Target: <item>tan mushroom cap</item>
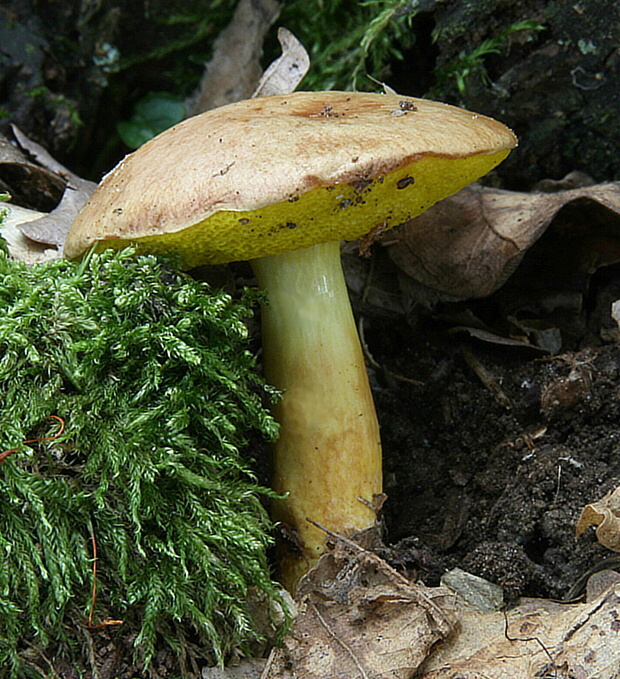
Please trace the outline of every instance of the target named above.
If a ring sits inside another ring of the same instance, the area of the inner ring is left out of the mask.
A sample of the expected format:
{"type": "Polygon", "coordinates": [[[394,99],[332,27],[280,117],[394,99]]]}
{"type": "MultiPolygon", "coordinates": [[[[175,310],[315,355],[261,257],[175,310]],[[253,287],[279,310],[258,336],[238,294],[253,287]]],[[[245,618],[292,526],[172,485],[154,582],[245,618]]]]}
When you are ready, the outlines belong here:
{"type": "Polygon", "coordinates": [[[456,192],[500,163],[517,143],[511,130],[494,120],[443,104],[391,94],[334,92],[298,93],[242,101],[193,117],[164,132],[127,157],[105,177],[70,229],[65,246],[66,257],[80,257],[95,243],[98,250],[135,244],[142,252],[175,253],[182,267],[257,258],[322,242],[363,237],[374,229],[388,229],[421,213],[438,200],[456,192]]]}

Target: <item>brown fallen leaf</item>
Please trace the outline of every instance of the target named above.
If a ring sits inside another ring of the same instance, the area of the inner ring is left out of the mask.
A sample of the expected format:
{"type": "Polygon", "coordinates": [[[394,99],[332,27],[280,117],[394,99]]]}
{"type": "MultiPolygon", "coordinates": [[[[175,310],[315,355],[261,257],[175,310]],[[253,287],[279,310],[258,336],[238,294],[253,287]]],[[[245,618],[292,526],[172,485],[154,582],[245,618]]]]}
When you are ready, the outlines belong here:
{"type": "Polygon", "coordinates": [[[540,599],[528,599],[509,611],[484,614],[470,610],[460,611],[459,632],[437,648],[425,663],[420,673],[415,675],[417,679],[532,679],[536,677],[552,679],[620,679],[620,584],[615,583],[598,598],[585,604],[564,604],[540,599]]]}
{"type": "Polygon", "coordinates": [[[96,187],[96,183],[83,179],[76,175],[53,158],[42,146],[31,140],[15,126],[11,126],[13,133],[21,148],[25,151],[45,170],[53,173],[64,186],[62,197],[59,203],[51,212],[40,218],[19,224],[18,227],[24,235],[36,242],[61,248],[72,221],[93,192],[96,187]]]}
{"type": "Polygon", "coordinates": [[[28,157],[28,154],[0,133],[0,192],[6,192],[26,207],[43,211],[48,210],[58,203],[65,186],[65,180],[54,171],[40,165],[28,157]]]}
{"type": "Polygon", "coordinates": [[[504,346],[532,350],[539,352],[544,350],[540,347],[532,344],[524,340],[501,336],[484,329],[471,326],[456,326],[450,329],[450,334],[456,335],[462,333],[489,343],[504,346]]]}
{"type": "Polygon", "coordinates": [[[280,27],[277,34],[282,50],[282,55],[271,63],[264,73],[252,97],[260,97],[293,92],[306,74],[310,65],[309,56],[302,44],[288,29],[280,27]]]}
{"type": "Polygon", "coordinates": [[[52,259],[59,256],[58,250],[33,241],[25,236],[20,229],[24,224],[44,216],[46,214],[9,204],[0,202],[0,211],[4,207],[8,208],[8,212],[0,222],[0,236],[6,241],[11,257],[17,260],[32,264],[52,259]]]}
{"type": "Polygon", "coordinates": [[[410,679],[437,642],[446,638],[454,628],[455,621],[451,608],[452,596],[446,588],[429,588],[410,582],[395,571],[383,560],[349,540],[339,538],[331,552],[322,557],[318,565],[302,579],[297,593],[299,611],[291,631],[284,639],[281,646],[273,650],[261,679],[329,679],[339,677],[350,679],[410,679]]]}
{"type": "Polygon", "coordinates": [[[403,273],[417,283],[420,302],[428,298],[450,300],[484,297],[498,289],[516,269],[526,253],[556,219],[559,245],[553,263],[563,260],[562,266],[573,266],[582,271],[591,273],[599,267],[620,261],[620,181],[549,193],[520,193],[473,185],[439,203],[422,215],[385,235],[383,240],[391,258],[403,273]],[[570,244],[570,257],[566,256],[570,244]]]}
{"type": "Polygon", "coordinates": [[[55,246],[61,250],[72,222],[90,195],[67,184],[59,205],[46,215],[30,222],[22,223],[18,227],[25,236],[38,243],[55,246]]]}
{"type": "Polygon", "coordinates": [[[255,89],[262,74],[260,61],[265,35],[279,14],[282,5],[276,0],[240,0],[229,24],[218,36],[214,42],[212,59],[206,64],[205,73],[198,88],[187,103],[187,117],[192,116],[223,105],[249,98],[255,89]]]}
{"type": "Polygon", "coordinates": [[[578,539],[589,526],[596,526],[596,538],[603,546],[620,553],[620,486],[606,494],[601,500],[589,504],[583,509],[576,526],[576,536],[578,539]]]}

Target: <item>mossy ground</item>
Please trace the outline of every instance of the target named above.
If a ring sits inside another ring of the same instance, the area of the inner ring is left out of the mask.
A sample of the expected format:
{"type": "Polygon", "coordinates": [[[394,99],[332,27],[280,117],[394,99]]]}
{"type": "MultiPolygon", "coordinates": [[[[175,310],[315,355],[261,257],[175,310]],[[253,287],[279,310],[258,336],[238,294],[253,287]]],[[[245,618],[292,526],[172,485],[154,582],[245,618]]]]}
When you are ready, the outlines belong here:
{"type": "Polygon", "coordinates": [[[275,595],[266,558],[271,526],[259,498],[266,493],[250,473],[250,461],[240,453],[250,435],[275,436],[276,426],[263,405],[264,389],[254,370],[254,358],[247,349],[245,320],[251,313],[251,296],[239,301],[171,270],[153,257],[138,257],[128,250],[91,256],[79,264],[59,260],[29,268],[0,254],[0,450],[16,448],[0,467],[0,677],[41,676],[33,664],[33,648],[62,656],[77,667],[91,606],[94,574],[92,554],[93,538],[98,549],[95,624],[108,617],[123,620],[139,666],[147,666],[163,637],[178,654],[186,653],[183,639],[192,638],[212,661],[219,661],[260,637],[246,608],[247,593],[254,589],[275,595]],[[61,437],[21,445],[22,441],[54,437],[61,422],[66,424],[61,437]]]}

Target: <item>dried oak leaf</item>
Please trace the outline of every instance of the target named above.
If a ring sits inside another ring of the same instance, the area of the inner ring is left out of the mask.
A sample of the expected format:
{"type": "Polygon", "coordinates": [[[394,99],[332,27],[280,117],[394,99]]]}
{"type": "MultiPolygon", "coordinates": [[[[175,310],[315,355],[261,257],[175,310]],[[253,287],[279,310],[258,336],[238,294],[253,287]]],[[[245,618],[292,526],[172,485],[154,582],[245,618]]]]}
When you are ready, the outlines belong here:
{"type": "Polygon", "coordinates": [[[5,240],[12,258],[30,264],[34,264],[60,256],[57,249],[34,241],[28,238],[22,233],[21,228],[28,222],[43,218],[46,214],[9,204],[0,203],[0,211],[3,205],[8,209],[8,213],[4,217],[0,226],[0,236],[5,240]]]}
{"type": "MultiPolygon", "coordinates": [[[[593,272],[598,267],[620,261],[620,182],[616,182],[548,193],[521,193],[471,185],[455,195],[442,201],[418,217],[385,234],[383,240],[390,256],[400,270],[418,284],[420,301],[429,298],[450,300],[486,297],[499,288],[515,270],[528,250],[541,237],[556,218],[570,207],[570,216],[563,221],[560,245],[567,233],[575,252],[572,258],[578,267],[593,272]]],[[[558,259],[566,253],[558,250],[558,259]]]]}
{"type": "Polygon", "coordinates": [[[620,632],[620,584],[615,583],[595,600],[582,604],[564,604],[542,599],[529,599],[507,612],[501,611],[488,614],[465,610],[460,612],[459,631],[431,655],[419,673],[414,676],[418,679],[529,679],[546,677],[559,679],[619,679],[620,645],[617,640],[620,632]]]}
{"type": "Polygon", "coordinates": [[[620,486],[611,491],[601,499],[584,507],[576,526],[576,537],[580,537],[589,526],[596,526],[596,537],[602,545],[616,552],[620,552],[620,486]]]}
{"type": "Polygon", "coordinates": [[[269,29],[280,13],[281,5],[277,0],[240,0],[230,22],[221,32],[213,43],[213,56],[206,65],[205,72],[197,90],[187,103],[187,117],[195,115],[251,96],[262,74],[260,62],[264,39],[269,29]]]}
{"type": "Polygon", "coordinates": [[[55,246],[60,250],[63,244],[72,221],[95,189],[96,183],[81,178],[73,173],[52,157],[42,146],[31,140],[16,127],[12,126],[13,133],[21,148],[25,151],[38,163],[40,167],[55,174],[64,185],[64,191],[61,199],[57,206],[48,214],[40,218],[20,224],[18,227],[25,236],[38,243],[55,246]]]}
{"type": "Polygon", "coordinates": [[[28,158],[27,153],[0,133],[0,193],[4,192],[8,193],[21,204],[31,209],[48,210],[58,203],[64,189],[66,181],[54,171],[28,158]]]}
{"type": "Polygon", "coordinates": [[[338,540],[334,549],[322,557],[318,565],[305,576],[298,589],[299,609],[293,628],[280,647],[273,650],[261,679],[329,679],[339,677],[350,679],[407,679],[412,676],[437,642],[446,638],[455,626],[451,609],[452,596],[446,588],[428,588],[408,581],[377,556],[345,539],[338,540]]]}

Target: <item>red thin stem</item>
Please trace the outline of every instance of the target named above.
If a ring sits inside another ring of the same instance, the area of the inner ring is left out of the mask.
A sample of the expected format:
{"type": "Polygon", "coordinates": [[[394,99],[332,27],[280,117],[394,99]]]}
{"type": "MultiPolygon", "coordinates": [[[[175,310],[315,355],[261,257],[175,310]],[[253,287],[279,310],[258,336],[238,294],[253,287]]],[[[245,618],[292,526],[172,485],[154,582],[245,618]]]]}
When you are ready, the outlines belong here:
{"type": "MultiPolygon", "coordinates": [[[[60,417],[55,415],[51,415],[46,419],[56,419],[60,424],[60,428],[58,432],[52,436],[32,439],[22,441],[21,445],[25,445],[31,443],[54,440],[61,436],[65,429],[65,421],[60,417]]],[[[19,451],[19,447],[0,452],[0,465],[12,454],[19,451]]]]}
{"type": "Polygon", "coordinates": [[[97,543],[93,532],[91,534],[91,538],[93,558],[93,568],[92,566],[93,581],[91,603],[87,625],[89,629],[98,629],[105,627],[124,624],[125,621],[106,618],[99,624],[93,624],[93,619],[97,595],[97,563],[98,559],[97,550],[97,543]]]}

